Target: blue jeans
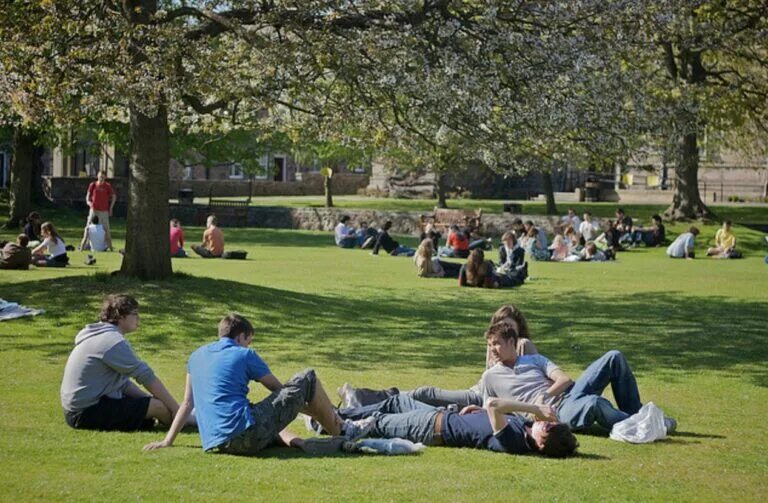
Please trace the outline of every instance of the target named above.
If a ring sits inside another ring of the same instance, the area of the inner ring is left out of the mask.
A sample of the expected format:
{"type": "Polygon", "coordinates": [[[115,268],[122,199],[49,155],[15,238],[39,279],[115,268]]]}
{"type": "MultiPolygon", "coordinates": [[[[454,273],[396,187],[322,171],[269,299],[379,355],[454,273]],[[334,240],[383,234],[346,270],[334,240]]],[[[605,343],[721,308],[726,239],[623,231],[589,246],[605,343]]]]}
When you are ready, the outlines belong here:
{"type": "Polygon", "coordinates": [[[425,403],[437,407],[455,404],[460,408],[470,405],[483,406],[483,401],[482,396],[471,390],[446,390],[436,387],[428,386],[424,386],[415,389],[405,394],[417,401],[425,403]]]}
{"type": "Polygon", "coordinates": [[[434,407],[417,401],[406,395],[400,394],[391,397],[379,403],[366,406],[348,408],[339,410],[339,415],[345,419],[357,420],[369,417],[376,417],[376,422],[370,436],[384,438],[402,438],[415,442],[421,442],[427,445],[431,443],[434,435],[436,417],[439,411],[434,407]]]}
{"type": "Polygon", "coordinates": [[[398,245],[398,247],[390,254],[394,256],[404,255],[409,257],[415,255],[416,250],[402,245],[398,245]]]}
{"type": "Polygon", "coordinates": [[[336,245],[342,248],[354,248],[357,244],[357,238],[355,237],[345,237],[336,245]]]}
{"type": "Polygon", "coordinates": [[[558,416],[561,421],[568,424],[574,430],[585,429],[596,423],[609,430],[615,424],[638,412],[642,406],[636,381],[628,362],[621,352],[613,350],[608,352],[589,366],[577,380],[565,396],[558,410],[558,416]],[[610,383],[618,410],[606,399],[601,396],[602,392],[610,383]]]}

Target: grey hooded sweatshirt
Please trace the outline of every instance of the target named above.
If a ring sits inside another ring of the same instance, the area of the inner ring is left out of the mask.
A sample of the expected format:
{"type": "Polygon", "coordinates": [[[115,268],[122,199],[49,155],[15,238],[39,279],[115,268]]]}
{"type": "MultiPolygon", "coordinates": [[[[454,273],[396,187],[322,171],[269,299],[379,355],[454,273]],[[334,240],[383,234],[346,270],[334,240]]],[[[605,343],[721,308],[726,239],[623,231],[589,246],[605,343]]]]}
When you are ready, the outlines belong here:
{"type": "Polygon", "coordinates": [[[101,397],[105,396],[119,400],[122,396],[132,377],[145,386],[156,379],[154,372],[146,363],[138,359],[131,346],[116,326],[110,323],[100,322],[88,325],[75,337],[75,347],[69,357],[65,369],[60,392],[62,406],[66,412],[79,412],[98,403],[101,397]]]}

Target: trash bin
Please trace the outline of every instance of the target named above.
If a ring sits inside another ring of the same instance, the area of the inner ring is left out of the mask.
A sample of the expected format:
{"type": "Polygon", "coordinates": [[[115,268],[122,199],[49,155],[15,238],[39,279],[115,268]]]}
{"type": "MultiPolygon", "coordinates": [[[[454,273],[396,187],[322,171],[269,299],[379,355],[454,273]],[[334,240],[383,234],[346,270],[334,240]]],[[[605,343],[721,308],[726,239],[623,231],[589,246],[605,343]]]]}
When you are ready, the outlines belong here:
{"type": "Polygon", "coordinates": [[[183,188],[178,190],[178,196],[179,204],[193,204],[194,200],[194,193],[192,189],[187,188],[183,188]]]}
{"type": "Polygon", "coordinates": [[[585,202],[599,202],[599,181],[586,181],[584,187],[585,196],[584,198],[585,202]]]}

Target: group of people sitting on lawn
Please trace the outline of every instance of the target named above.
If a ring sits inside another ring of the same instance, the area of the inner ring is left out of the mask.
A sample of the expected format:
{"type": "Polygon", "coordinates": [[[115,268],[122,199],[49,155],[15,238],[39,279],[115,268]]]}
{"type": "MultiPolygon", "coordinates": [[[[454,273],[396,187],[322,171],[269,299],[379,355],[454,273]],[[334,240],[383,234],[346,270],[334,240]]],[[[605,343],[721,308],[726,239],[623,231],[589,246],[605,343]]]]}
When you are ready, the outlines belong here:
{"type": "MultiPolygon", "coordinates": [[[[23,233],[17,236],[15,242],[0,242],[0,269],[14,269],[27,270],[31,264],[40,267],[64,267],[69,264],[68,248],[52,222],[39,223],[39,214],[32,212],[29,217],[23,233]]],[[[70,245],[69,249],[73,249],[70,245]]]]}
{"type": "MultiPolygon", "coordinates": [[[[309,429],[352,441],[365,437],[401,438],[434,446],[469,447],[513,454],[541,454],[558,458],[573,455],[578,445],[573,432],[588,429],[595,423],[606,430],[639,411],[642,406],[635,378],[623,354],[612,350],[597,360],[575,381],[550,360],[539,354],[531,338],[526,319],[515,306],[505,305],[495,312],[485,336],[487,350],[485,371],[476,385],[466,390],[447,390],[431,385],[402,393],[395,388],[379,391],[342,387],[343,407],[334,408],[314,370],[308,368],[282,383],[256,351],[250,349],[255,331],[249,320],[237,314],[226,315],[218,325],[218,339],[193,351],[186,364],[186,381],[183,401],[180,405],[148,364],[138,358],[125,337],[139,328],[139,304],[128,295],[109,295],[104,301],[98,322],[88,325],[75,337],[75,346],[66,362],[60,393],[66,423],[74,429],[134,431],[154,427],[155,421],[170,427],[165,439],[145,445],[145,450],[170,447],[183,427],[197,424],[204,451],[253,456],[268,446],[281,445],[312,452],[317,446],[286,429],[301,412],[309,429]],[[259,403],[248,402],[249,384],[255,380],[270,391],[270,395],[259,403]],[[610,384],[614,395],[615,405],[601,395],[610,384]]],[[[668,434],[676,428],[675,420],[665,419],[668,434]]]]}

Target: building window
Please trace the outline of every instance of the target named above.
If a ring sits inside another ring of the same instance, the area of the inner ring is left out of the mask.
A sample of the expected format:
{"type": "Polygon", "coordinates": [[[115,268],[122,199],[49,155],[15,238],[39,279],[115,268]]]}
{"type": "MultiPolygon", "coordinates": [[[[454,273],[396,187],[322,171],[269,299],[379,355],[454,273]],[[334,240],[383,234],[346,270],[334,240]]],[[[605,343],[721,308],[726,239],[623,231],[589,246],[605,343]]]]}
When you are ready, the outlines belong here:
{"type": "Polygon", "coordinates": [[[242,167],[239,163],[234,163],[229,166],[229,179],[244,179],[244,173],[242,167]]]}

